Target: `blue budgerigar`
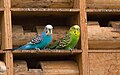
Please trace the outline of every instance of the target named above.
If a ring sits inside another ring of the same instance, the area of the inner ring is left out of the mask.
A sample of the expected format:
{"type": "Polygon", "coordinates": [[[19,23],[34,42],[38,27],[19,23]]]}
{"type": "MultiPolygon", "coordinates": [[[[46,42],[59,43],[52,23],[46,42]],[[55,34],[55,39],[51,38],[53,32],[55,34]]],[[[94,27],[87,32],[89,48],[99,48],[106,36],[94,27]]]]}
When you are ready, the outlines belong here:
{"type": "Polygon", "coordinates": [[[20,47],[15,49],[16,50],[28,50],[37,49],[38,50],[45,49],[47,45],[49,45],[52,40],[52,32],[53,28],[52,25],[46,25],[43,32],[39,35],[38,35],[29,42],[26,44],[20,47]]]}

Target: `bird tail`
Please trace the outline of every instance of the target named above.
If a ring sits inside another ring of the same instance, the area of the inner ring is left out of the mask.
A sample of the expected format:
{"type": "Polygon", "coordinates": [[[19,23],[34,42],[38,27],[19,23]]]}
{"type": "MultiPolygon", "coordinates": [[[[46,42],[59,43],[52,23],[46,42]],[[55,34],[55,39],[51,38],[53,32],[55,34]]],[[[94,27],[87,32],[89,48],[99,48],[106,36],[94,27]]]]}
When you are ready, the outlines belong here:
{"type": "Polygon", "coordinates": [[[15,50],[26,50],[30,49],[30,46],[28,45],[23,45],[23,46],[16,48],[12,49],[15,50]]]}

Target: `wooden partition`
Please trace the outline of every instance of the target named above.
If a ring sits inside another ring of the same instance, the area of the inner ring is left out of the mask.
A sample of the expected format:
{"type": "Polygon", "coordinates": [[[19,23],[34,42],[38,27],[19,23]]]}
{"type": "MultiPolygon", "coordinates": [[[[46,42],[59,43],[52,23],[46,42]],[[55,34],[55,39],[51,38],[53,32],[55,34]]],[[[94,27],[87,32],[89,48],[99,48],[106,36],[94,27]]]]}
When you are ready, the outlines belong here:
{"type": "MultiPolygon", "coordinates": [[[[2,26],[1,33],[1,38],[2,36],[1,43],[1,51],[5,53],[4,56],[7,69],[7,75],[16,75],[21,74],[25,75],[29,74],[29,75],[34,73],[35,75],[42,74],[48,75],[47,71],[48,72],[52,70],[46,70],[46,68],[44,68],[44,62],[45,64],[48,62],[53,61],[54,64],[56,60],[56,65],[54,66],[53,66],[53,74],[62,74],[62,69],[60,70],[59,68],[56,72],[55,70],[54,72],[55,66],[59,65],[62,66],[66,65],[66,67],[61,67],[66,71],[70,70],[72,72],[67,72],[64,74],[79,75],[84,75],[88,74],[84,72],[88,71],[87,69],[87,56],[84,55],[87,55],[87,40],[86,33],[87,31],[86,26],[84,22],[85,20],[86,14],[84,14],[85,10],[85,3],[84,1],[76,0],[25,0],[27,1],[21,0],[1,0],[0,3],[1,4],[3,4],[0,7],[0,12],[2,12],[1,20],[1,28],[2,26]],[[65,50],[44,50],[38,51],[34,50],[28,51],[30,50],[18,51],[12,51],[12,48],[15,48],[25,44],[27,42],[28,42],[35,36],[43,31],[44,27],[47,24],[52,24],[54,28],[53,35],[53,39],[52,43],[64,36],[64,35],[69,29],[69,28],[75,24],[78,24],[81,28],[81,35],[79,41],[80,42],[76,45],[75,50],[71,51],[65,50]],[[23,64],[26,64],[28,69],[26,69],[26,72],[22,72],[16,73],[15,69],[17,69],[17,67],[21,67],[18,65],[24,66],[23,68],[24,70],[25,65],[23,64]],[[39,65],[37,65],[38,63],[36,62],[39,62],[40,67],[35,67],[39,65]],[[69,65],[74,65],[73,66],[73,70],[72,68],[71,70],[72,66],[70,68],[69,65]],[[34,63],[37,64],[35,65],[30,65],[34,63]],[[43,72],[40,71],[41,67],[43,71],[43,72]],[[85,42],[86,44],[86,45],[84,44],[85,42]]],[[[52,63],[47,65],[49,69],[49,65],[52,65],[52,63]]]]}

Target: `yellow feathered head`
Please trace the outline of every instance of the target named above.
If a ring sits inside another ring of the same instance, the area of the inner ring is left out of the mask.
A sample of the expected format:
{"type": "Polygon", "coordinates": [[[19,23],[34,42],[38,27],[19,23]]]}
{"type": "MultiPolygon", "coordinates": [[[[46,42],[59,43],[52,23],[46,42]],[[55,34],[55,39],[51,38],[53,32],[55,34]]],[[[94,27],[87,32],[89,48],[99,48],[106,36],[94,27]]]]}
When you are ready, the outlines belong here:
{"type": "Polygon", "coordinates": [[[80,34],[80,27],[77,25],[75,25],[71,27],[69,31],[70,33],[76,36],[79,36],[80,34]]]}

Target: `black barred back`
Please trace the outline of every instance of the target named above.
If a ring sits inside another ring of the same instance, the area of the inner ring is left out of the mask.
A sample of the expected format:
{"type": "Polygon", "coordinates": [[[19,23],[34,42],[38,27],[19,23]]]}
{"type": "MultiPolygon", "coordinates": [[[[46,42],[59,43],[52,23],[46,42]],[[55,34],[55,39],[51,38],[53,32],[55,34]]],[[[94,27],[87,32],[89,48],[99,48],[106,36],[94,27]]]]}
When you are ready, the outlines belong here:
{"type": "Polygon", "coordinates": [[[63,48],[67,46],[70,42],[71,41],[70,36],[69,34],[65,34],[67,35],[61,39],[58,43],[57,47],[55,48],[63,48]]]}
{"type": "Polygon", "coordinates": [[[34,39],[33,38],[31,42],[34,44],[41,42],[43,39],[43,37],[41,35],[37,35],[34,39]]]}

